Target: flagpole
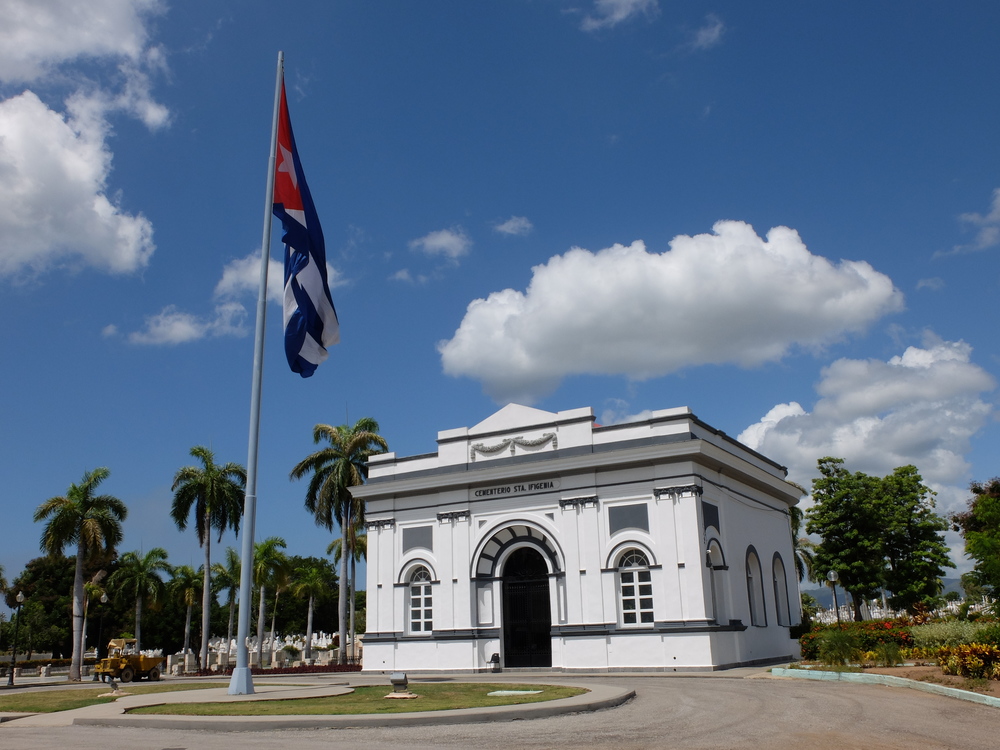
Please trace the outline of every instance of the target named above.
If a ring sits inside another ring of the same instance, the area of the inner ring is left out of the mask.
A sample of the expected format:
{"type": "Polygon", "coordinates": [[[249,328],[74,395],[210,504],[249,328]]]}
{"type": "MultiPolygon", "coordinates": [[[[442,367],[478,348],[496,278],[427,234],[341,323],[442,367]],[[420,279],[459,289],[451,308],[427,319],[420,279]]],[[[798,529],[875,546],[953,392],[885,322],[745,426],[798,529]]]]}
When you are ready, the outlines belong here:
{"type": "Polygon", "coordinates": [[[229,695],[246,695],[254,693],[247,643],[251,605],[255,526],[258,452],[267,295],[267,284],[274,190],[275,160],[281,84],[283,75],[283,52],[278,52],[273,115],[265,199],[258,298],[257,305],[247,467],[247,478],[242,525],[242,545],[236,663],[228,690],[229,695]]]}

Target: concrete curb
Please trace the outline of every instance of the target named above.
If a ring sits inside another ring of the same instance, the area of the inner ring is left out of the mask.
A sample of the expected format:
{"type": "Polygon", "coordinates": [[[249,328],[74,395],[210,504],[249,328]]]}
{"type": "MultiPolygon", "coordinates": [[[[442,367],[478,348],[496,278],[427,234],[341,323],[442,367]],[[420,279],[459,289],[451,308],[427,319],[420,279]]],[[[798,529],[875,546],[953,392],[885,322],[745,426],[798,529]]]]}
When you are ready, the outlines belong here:
{"type": "Polygon", "coordinates": [[[868,673],[828,672],[815,670],[775,668],[771,671],[772,676],[779,677],[831,681],[839,681],[907,688],[958,699],[993,707],[1000,708],[1000,698],[983,695],[969,691],[894,676],[868,673]]]}
{"type": "Polygon", "coordinates": [[[111,717],[78,717],[73,720],[74,725],[135,727],[166,729],[192,729],[224,732],[257,731],[288,729],[344,728],[379,726],[420,726],[496,722],[542,718],[611,708],[623,704],[635,696],[634,690],[602,685],[590,685],[588,693],[569,698],[537,703],[469,709],[388,714],[369,714],[334,716],[209,717],[171,716],[158,715],[138,716],[124,714],[111,717]]]}

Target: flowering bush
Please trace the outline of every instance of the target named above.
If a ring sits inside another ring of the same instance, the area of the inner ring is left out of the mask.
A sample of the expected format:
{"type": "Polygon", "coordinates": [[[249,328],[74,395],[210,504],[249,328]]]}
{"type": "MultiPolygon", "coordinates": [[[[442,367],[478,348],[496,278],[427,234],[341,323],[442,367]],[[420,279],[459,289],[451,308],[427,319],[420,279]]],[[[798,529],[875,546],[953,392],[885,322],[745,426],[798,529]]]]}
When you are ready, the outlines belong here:
{"type": "Polygon", "coordinates": [[[901,648],[913,647],[913,640],[908,626],[896,620],[873,620],[858,623],[853,622],[816,628],[799,638],[803,660],[816,660],[819,655],[819,643],[823,633],[833,630],[841,630],[849,632],[855,637],[857,646],[862,652],[877,651],[880,644],[893,643],[901,648]]]}

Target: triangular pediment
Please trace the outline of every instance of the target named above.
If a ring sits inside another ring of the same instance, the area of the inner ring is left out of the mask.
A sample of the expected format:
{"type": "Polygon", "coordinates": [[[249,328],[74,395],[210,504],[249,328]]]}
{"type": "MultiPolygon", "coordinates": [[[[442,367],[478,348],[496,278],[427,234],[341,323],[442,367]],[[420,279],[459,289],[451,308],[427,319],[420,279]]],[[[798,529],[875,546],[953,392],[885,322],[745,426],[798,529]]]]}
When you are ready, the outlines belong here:
{"type": "Polygon", "coordinates": [[[558,414],[517,404],[512,403],[507,405],[470,429],[468,434],[498,433],[530,427],[554,423],[558,419],[558,414]]]}

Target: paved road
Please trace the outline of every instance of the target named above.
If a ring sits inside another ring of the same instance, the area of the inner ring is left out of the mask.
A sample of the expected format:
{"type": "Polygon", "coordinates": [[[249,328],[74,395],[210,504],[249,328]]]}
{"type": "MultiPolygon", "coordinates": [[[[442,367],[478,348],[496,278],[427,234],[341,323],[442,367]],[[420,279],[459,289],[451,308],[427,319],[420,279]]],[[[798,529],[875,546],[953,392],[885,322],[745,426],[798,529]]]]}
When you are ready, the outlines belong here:
{"type": "Polygon", "coordinates": [[[218,750],[229,749],[358,750],[449,748],[513,750],[517,748],[605,748],[612,749],[667,748],[707,750],[742,748],[785,750],[865,749],[976,750],[997,746],[1000,735],[1000,710],[911,690],[875,686],[764,678],[617,676],[605,675],[578,680],[635,687],[638,697],[620,708],[588,714],[497,724],[373,729],[297,730],[229,734],[194,731],[80,727],[33,729],[9,725],[0,730],[0,745],[6,750],[70,749],[75,750],[218,750]]]}

